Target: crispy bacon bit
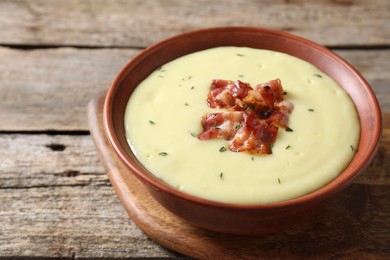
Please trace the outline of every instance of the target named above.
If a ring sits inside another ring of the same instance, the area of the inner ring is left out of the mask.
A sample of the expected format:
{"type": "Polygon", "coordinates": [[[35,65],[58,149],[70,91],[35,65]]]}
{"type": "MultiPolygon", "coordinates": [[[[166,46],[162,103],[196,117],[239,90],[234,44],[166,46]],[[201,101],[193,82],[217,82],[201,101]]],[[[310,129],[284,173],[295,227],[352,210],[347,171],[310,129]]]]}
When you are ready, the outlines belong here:
{"type": "Polygon", "coordinates": [[[228,148],[232,151],[237,152],[248,152],[254,154],[272,154],[271,145],[275,142],[278,129],[277,127],[271,124],[267,124],[265,121],[260,119],[254,114],[244,113],[244,119],[243,124],[233,139],[231,146],[228,148]]]}
{"type": "Polygon", "coordinates": [[[213,80],[207,100],[209,106],[213,108],[225,108],[229,111],[220,113],[211,113],[204,116],[201,122],[204,131],[197,136],[201,140],[206,140],[216,138],[222,138],[226,140],[233,140],[229,148],[232,152],[247,152],[253,154],[272,154],[271,148],[276,139],[277,133],[279,127],[288,128],[288,118],[293,109],[292,103],[284,99],[284,94],[280,79],[276,79],[266,83],[259,84],[253,89],[249,84],[240,81],[222,80],[213,80]]]}
{"type": "Polygon", "coordinates": [[[212,113],[207,115],[203,117],[201,123],[203,127],[204,131],[197,137],[201,140],[206,140],[216,138],[222,138],[226,140],[231,140],[236,134],[239,128],[240,124],[243,119],[244,112],[240,111],[233,111],[235,112],[212,113]]]}
{"type": "Polygon", "coordinates": [[[225,80],[213,80],[207,100],[210,107],[215,108],[228,108],[234,106],[236,98],[241,99],[247,95],[248,91],[252,90],[249,84],[242,82],[238,80],[237,81],[225,80]]]}

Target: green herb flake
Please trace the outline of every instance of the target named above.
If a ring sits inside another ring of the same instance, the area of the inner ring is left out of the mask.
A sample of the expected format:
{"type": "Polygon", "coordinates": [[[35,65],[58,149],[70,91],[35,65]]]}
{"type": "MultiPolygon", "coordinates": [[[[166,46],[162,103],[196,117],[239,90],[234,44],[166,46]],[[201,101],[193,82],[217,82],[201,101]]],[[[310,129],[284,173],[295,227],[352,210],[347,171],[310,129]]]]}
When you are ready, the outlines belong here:
{"type": "Polygon", "coordinates": [[[151,125],[155,125],[157,123],[153,122],[155,121],[149,120],[149,124],[151,125]]]}
{"type": "Polygon", "coordinates": [[[355,149],[353,145],[350,145],[351,150],[354,151],[355,149]]]}
{"type": "Polygon", "coordinates": [[[224,146],[222,146],[219,150],[219,152],[223,152],[227,151],[227,148],[224,146]]]}
{"type": "Polygon", "coordinates": [[[192,77],[193,76],[189,76],[188,79],[190,80],[192,77]]]}
{"type": "Polygon", "coordinates": [[[254,108],[254,106],[250,104],[248,106],[247,104],[247,109],[249,109],[253,110],[254,108]]]}
{"type": "Polygon", "coordinates": [[[190,132],[190,134],[193,138],[194,137],[197,135],[193,132],[190,132]]]}
{"type": "Polygon", "coordinates": [[[163,78],[165,76],[161,75],[158,75],[158,77],[163,78]]]}
{"type": "Polygon", "coordinates": [[[237,76],[243,78],[245,76],[243,75],[239,75],[237,76]]]}
{"type": "Polygon", "coordinates": [[[291,145],[287,145],[285,149],[287,149],[291,148],[291,145]]]}
{"type": "Polygon", "coordinates": [[[219,130],[220,128],[221,127],[217,127],[216,122],[214,122],[212,128],[219,130]]]}
{"type": "Polygon", "coordinates": [[[310,109],[312,108],[308,109],[308,111],[313,112],[314,112],[314,109],[310,109]]]}
{"type": "Polygon", "coordinates": [[[223,180],[223,172],[221,172],[219,176],[221,180],[222,178],[223,180]]]}
{"type": "Polygon", "coordinates": [[[235,125],[235,129],[239,129],[241,127],[241,123],[240,125],[239,123],[235,125]]]}
{"type": "Polygon", "coordinates": [[[314,74],[312,75],[319,78],[323,78],[324,77],[320,74],[314,74]]]}
{"type": "Polygon", "coordinates": [[[185,106],[190,106],[189,103],[184,103],[185,106]]]}
{"type": "Polygon", "coordinates": [[[284,91],[283,94],[283,95],[287,95],[288,93],[284,91]]]}
{"type": "Polygon", "coordinates": [[[279,177],[278,179],[278,183],[281,184],[281,181],[279,177]]]}
{"type": "Polygon", "coordinates": [[[293,129],[289,128],[291,127],[286,127],[285,131],[288,132],[293,132],[293,129]]]}
{"type": "Polygon", "coordinates": [[[254,161],[254,157],[251,157],[251,160],[254,161]]]}
{"type": "Polygon", "coordinates": [[[169,154],[166,152],[161,152],[157,155],[162,156],[166,156],[169,154]]]}
{"type": "Polygon", "coordinates": [[[192,90],[196,87],[194,86],[192,86],[191,89],[192,90]]]}
{"type": "Polygon", "coordinates": [[[243,54],[237,53],[236,55],[240,57],[246,56],[243,54]]]}

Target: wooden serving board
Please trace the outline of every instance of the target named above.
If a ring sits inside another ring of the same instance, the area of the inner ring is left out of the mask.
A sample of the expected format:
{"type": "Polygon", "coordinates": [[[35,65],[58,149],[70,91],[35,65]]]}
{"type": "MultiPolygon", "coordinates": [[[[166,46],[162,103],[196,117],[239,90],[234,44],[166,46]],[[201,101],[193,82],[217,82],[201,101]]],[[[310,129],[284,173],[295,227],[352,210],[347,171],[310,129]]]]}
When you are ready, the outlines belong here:
{"type": "Polygon", "coordinates": [[[149,194],[141,182],[128,171],[115,154],[108,142],[104,132],[102,120],[102,113],[105,94],[101,93],[91,100],[88,107],[88,115],[91,134],[93,138],[102,163],[117,194],[131,219],[152,239],[159,244],[174,251],[195,258],[210,259],[299,258],[383,258],[390,255],[390,182],[389,178],[390,160],[390,129],[384,129],[382,141],[378,154],[371,167],[350,186],[337,196],[323,211],[317,218],[311,221],[278,233],[251,237],[222,234],[200,229],[173,215],[158,204],[149,194]]]}

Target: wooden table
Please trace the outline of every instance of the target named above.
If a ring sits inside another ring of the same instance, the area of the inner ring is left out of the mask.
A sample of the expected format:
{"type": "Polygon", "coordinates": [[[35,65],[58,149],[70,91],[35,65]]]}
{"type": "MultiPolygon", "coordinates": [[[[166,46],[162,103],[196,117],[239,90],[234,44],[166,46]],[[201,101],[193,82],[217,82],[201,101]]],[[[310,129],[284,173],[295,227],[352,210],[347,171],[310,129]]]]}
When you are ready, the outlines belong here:
{"type": "MultiPolygon", "coordinates": [[[[88,128],[87,115],[87,104],[98,92],[105,91],[122,66],[142,49],[155,42],[185,31],[207,27],[234,25],[267,27],[290,32],[302,36],[329,47],[346,59],[358,69],[373,87],[383,111],[390,111],[390,0],[361,1],[357,0],[311,1],[296,0],[288,1],[246,1],[240,0],[218,1],[203,0],[199,1],[154,1],[52,0],[0,0],[0,258],[28,257],[33,258],[184,258],[186,257],[160,246],[143,233],[128,216],[118,199],[100,162],[88,128]]],[[[369,169],[347,189],[345,194],[364,194],[365,199],[356,210],[348,213],[344,218],[351,218],[351,223],[337,241],[328,233],[308,228],[290,239],[291,245],[279,243],[281,235],[270,235],[257,258],[334,258],[373,259],[390,257],[390,128],[387,124],[378,154],[369,169]]],[[[326,223],[337,227],[336,223],[326,223]]]]}

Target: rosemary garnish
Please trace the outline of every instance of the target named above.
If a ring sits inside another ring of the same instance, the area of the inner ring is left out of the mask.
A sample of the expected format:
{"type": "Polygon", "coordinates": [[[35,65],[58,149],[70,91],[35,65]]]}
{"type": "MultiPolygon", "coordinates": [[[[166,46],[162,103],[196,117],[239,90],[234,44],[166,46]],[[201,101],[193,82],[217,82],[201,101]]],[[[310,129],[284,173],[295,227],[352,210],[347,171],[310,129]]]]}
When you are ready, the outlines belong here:
{"type": "Polygon", "coordinates": [[[353,146],[354,145],[350,145],[351,150],[354,151],[355,150],[353,146]]]}
{"type": "Polygon", "coordinates": [[[238,53],[235,55],[242,57],[245,55],[238,53]]]}
{"type": "Polygon", "coordinates": [[[279,177],[278,179],[278,183],[281,184],[281,181],[279,177]]]}
{"type": "Polygon", "coordinates": [[[291,127],[286,127],[285,131],[288,132],[293,132],[293,129],[289,128],[291,127]]]}
{"type": "Polygon", "coordinates": [[[285,149],[287,149],[291,148],[291,145],[287,145],[285,149]]]}
{"type": "Polygon", "coordinates": [[[190,132],[190,134],[193,138],[194,137],[197,135],[193,132],[190,132]]]}
{"type": "Polygon", "coordinates": [[[185,106],[189,106],[189,103],[185,102],[187,103],[184,103],[185,106]]]}
{"type": "Polygon", "coordinates": [[[221,180],[222,178],[223,180],[223,172],[221,172],[219,176],[221,180]]]}
{"type": "Polygon", "coordinates": [[[166,152],[160,152],[159,155],[162,156],[167,156],[169,154],[166,152]]]}
{"type": "Polygon", "coordinates": [[[320,78],[324,77],[320,74],[313,74],[313,76],[320,78]]]}
{"type": "Polygon", "coordinates": [[[194,86],[192,86],[191,89],[192,90],[196,87],[194,86]]]}
{"type": "Polygon", "coordinates": [[[151,120],[149,120],[149,124],[154,125],[155,125],[155,122],[151,120]]]}
{"type": "Polygon", "coordinates": [[[223,152],[227,151],[227,148],[224,146],[222,146],[219,150],[219,152],[223,152]]]}
{"type": "Polygon", "coordinates": [[[314,112],[314,109],[310,109],[312,108],[308,109],[308,111],[313,112],[314,112]]]}

